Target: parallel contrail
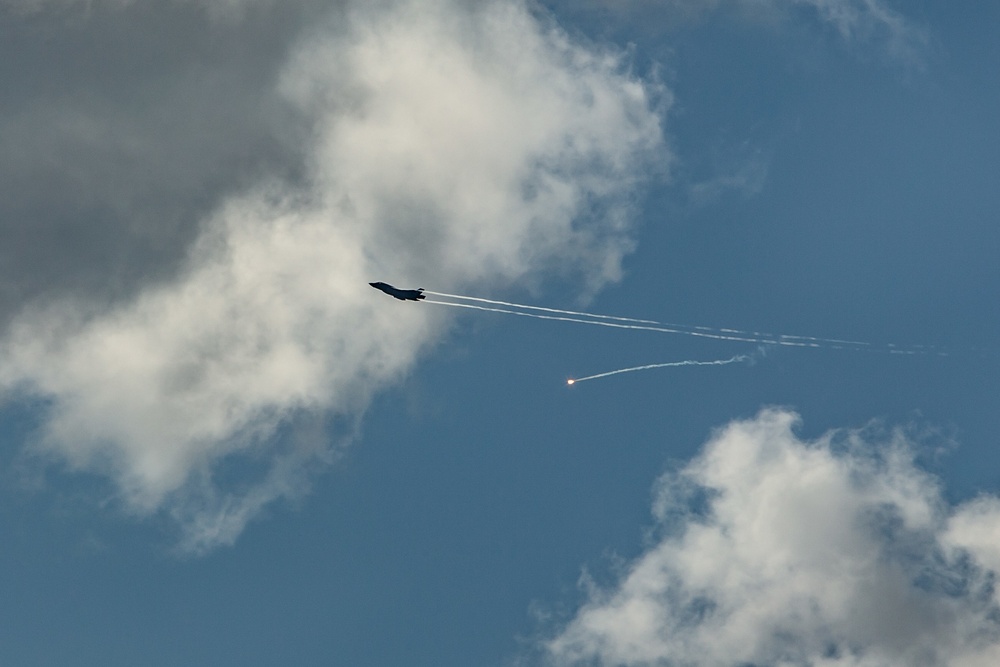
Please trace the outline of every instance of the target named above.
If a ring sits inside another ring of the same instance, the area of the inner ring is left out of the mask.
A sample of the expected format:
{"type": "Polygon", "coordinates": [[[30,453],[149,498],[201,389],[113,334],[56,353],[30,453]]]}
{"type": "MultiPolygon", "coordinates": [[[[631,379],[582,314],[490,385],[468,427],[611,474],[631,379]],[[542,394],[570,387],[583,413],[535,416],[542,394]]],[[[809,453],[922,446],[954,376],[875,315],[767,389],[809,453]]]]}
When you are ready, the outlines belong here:
{"type": "Polygon", "coordinates": [[[610,371],[580,378],[572,378],[567,380],[567,385],[571,385],[581,382],[610,376],[618,374],[665,367],[726,365],[746,361],[750,361],[751,357],[747,355],[738,355],[728,359],[707,361],[691,360],[653,364],[626,368],[610,371]]]}
{"type": "Polygon", "coordinates": [[[424,290],[425,294],[463,300],[520,308],[530,310],[589,317],[597,319],[601,319],[644,324],[662,324],[659,322],[650,320],[595,314],[576,311],[565,310],[542,307],[468,296],[435,292],[430,290],[424,290]]]}
{"type": "Polygon", "coordinates": [[[433,300],[425,302],[536,318],[627,329],[634,329],[678,334],[719,340],[811,348],[864,350],[899,355],[927,355],[948,356],[948,351],[934,346],[920,345],[903,346],[890,343],[876,346],[868,342],[842,339],[780,334],[725,328],[685,325],[657,321],[551,308],[463,295],[451,294],[425,290],[426,294],[453,299],[503,306],[520,310],[510,310],[506,308],[495,308],[451,301],[433,300]],[[543,312],[557,315],[538,314],[543,312]]]}
{"type": "Polygon", "coordinates": [[[799,341],[780,338],[770,338],[729,335],[704,331],[697,331],[685,330],[668,326],[659,326],[624,324],[599,320],[549,315],[461,303],[432,300],[425,300],[423,303],[501,313],[533,318],[577,323],[622,329],[652,331],[656,332],[680,334],[719,340],[800,347],[819,348],[825,346],[817,342],[799,341]]]}
{"type": "MultiPolygon", "coordinates": [[[[669,329],[671,333],[680,333],[689,335],[752,342],[764,342],[806,347],[847,346],[866,348],[870,347],[870,343],[860,341],[749,331],[735,329],[685,325],[648,320],[542,307],[470,296],[441,293],[424,289],[425,294],[454,299],[497,305],[528,310],[560,314],[599,320],[647,325],[669,329]]],[[[447,303],[439,300],[432,303],[447,303]]],[[[495,312],[511,312],[498,310],[495,312]]]]}

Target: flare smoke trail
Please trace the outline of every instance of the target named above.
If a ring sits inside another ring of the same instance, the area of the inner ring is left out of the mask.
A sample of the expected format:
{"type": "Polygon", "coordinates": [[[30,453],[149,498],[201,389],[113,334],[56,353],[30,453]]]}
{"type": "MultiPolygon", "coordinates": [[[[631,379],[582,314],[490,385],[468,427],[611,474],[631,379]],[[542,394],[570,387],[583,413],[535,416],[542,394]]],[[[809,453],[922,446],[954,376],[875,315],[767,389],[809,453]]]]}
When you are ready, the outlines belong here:
{"type": "Polygon", "coordinates": [[[726,359],[705,361],[695,360],[686,360],[674,362],[651,364],[614,370],[602,373],[579,378],[572,378],[567,380],[567,385],[573,385],[580,382],[606,377],[619,374],[651,369],[669,367],[692,366],[718,366],[741,362],[749,362],[752,358],[748,355],[739,355],[726,359]]]}
{"type": "Polygon", "coordinates": [[[562,321],[615,328],[678,334],[717,340],[795,347],[862,350],[903,355],[922,355],[933,354],[944,356],[948,353],[929,346],[903,346],[888,344],[883,347],[876,347],[866,342],[837,339],[746,331],[724,328],[697,327],[645,320],[542,307],[461,295],[455,295],[425,290],[424,294],[509,307],[501,308],[433,299],[424,301],[426,303],[522,316],[548,320],[562,321]],[[557,313],[552,315],[541,313],[557,313]]]}

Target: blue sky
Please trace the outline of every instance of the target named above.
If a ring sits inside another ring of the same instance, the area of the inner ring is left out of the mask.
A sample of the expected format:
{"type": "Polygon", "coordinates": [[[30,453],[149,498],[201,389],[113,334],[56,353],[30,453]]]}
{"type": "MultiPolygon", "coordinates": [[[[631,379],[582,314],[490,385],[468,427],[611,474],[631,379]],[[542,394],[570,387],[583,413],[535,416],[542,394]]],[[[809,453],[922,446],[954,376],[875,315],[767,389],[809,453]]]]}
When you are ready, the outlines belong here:
{"type": "Polygon", "coordinates": [[[995,8],[880,0],[588,2],[229,2],[0,0],[0,291],[2,416],[0,664],[101,665],[994,665],[1000,653],[993,580],[1000,569],[997,318],[1000,118],[995,8]],[[876,349],[801,348],[595,326],[395,301],[367,287],[372,280],[454,294],[687,325],[863,341],[876,349]],[[649,369],[567,386],[565,380],[645,364],[724,359],[751,354],[753,363],[649,369]],[[884,346],[928,346],[947,354],[887,354],[884,346]]]}

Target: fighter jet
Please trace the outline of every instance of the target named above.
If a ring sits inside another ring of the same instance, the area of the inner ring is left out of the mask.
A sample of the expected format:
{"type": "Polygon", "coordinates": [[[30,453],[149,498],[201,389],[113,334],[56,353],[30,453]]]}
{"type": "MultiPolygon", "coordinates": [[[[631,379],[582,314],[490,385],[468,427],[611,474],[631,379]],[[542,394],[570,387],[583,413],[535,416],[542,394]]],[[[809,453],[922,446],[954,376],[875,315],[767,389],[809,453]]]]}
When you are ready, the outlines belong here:
{"type": "Polygon", "coordinates": [[[371,282],[369,285],[399,300],[411,300],[416,301],[426,299],[423,294],[424,288],[419,288],[415,290],[402,290],[383,282],[371,282]]]}

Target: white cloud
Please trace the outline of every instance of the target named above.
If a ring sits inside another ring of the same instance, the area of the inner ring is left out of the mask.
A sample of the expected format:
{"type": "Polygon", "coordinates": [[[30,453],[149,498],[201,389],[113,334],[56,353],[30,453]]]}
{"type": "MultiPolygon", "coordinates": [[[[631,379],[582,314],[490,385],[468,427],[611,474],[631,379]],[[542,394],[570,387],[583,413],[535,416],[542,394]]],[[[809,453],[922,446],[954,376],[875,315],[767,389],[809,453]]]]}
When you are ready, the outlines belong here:
{"type": "Polygon", "coordinates": [[[375,279],[453,289],[516,284],[559,272],[583,276],[592,290],[619,277],[621,259],[629,250],[629,195],[664,147],[650,87],[627,73],[620,55],[576,43],[560,30],[544,25],[514,0],[465,7],[455,2],[408,2],[356,9],[348,22],[317,27],[292,55],[281,79],[281,93],[312,126],[308,187],[293,188],[274,181],[219,205],[175,280],[145,289],[132,301],[98,313],[71,302],[26,311],[16,319],[2,347],[0,381],[7,390],[42,398],[49,406],[38,448],[75,469],[103,472],[114,480],[127,509],[143,514],[166,510],[182,524],[186,547],[197,550],[232,541],[252,515],[270,500],[298,492],[307,464],[334,455],[327,437],[279,437],[280,428],[310,414],[355,420],[376,390],[401,378],[446,325],[443,313],[430,307],[388,300],[365,285],[375,279]],[[256,476],[233,473],[229,466],[257,469],[256,476]]]}
{"type": "Polygon", "coordinates": [[[899,432],[877,443],[859,432],[829,434],[812,443],[800,440],[793,431],[797,416],[782,410],[766,410],[752,420],[732,423],[713,437],[702,454],[678,473],[661,479],[654,506],[660,532],[653,546],[627,566],[620,580],[607,590],[595,588],[571,621],[544,647],[553,664],[701,666],[763,665],[868,666],[993,666],[1000,661],[1000,604],[994,584],[1000,561],[1000,500],[988,498],[949,508],[935,479],[914,466],[911,447],[899,432]]]}

